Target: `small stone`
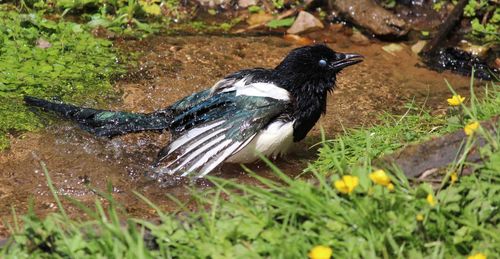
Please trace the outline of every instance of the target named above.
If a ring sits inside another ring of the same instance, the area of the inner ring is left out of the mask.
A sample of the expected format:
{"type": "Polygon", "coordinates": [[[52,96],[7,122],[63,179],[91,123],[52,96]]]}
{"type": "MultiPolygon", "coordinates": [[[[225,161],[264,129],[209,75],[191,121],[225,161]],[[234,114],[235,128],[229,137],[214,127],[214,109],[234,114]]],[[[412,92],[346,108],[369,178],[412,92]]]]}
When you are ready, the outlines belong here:
{"type": "Polygon", "coordinates": [[[202,6],[207,6],[212,8],[218,6],[226,5],[230,4],[231,1],[229,0],[197,0],[200,4],[202,6]]]}
{"type": "Polygon", "coordinates": [[[287,30],[287,33],[292,34],[297,34],[321,29],[325,28],[321,21],[309,13],[304,11],[300,11],[295,21],[291,27],[287,30]]]}
{"type": "Polygon", "coordinates": [[[301,45],[309,45],[313,43],[315,42],[311,39],[306,37],[302,37],[294,34],[286,34],[284,37],[285,40],[291,42],[301,45]]]}
{"type": "Polygon", "coordinates": [[[458,47],[462,50],[471,54],[475,56],[484,57],[488,51],[489,49],[489,47],[485,45],[476,45],[471,43],[467,41],[462,40],[458,45],[458,47]]]}
{"type": "Polygon", "coordinates": [[[369,38],[364,35],[360,32],[359,31],[355,31],[350,38],[351,42],[355,43],[356,44],[365,46],[370,44],[370,42],[369,38]]]}
{"type": "Polygon", "coordinates": [[[257,0],[239,0],[238,2],[238,6],[243,7],[241,8],[246,8],[250,6],[257,5],[257,0]]]}
{"type": "Polygon", "coordinates": [[[403,48],[400,44],[392,43],[387,45],[386,45],[382,47],[383,50],[392,55],[395,55],[395,53],[403,50],[403,48]]]}
{"type": "Polygon", "coordinates": [[[414,45],[412,45],[411,49],[413,53],[417,54],[421,52],[421,51],[427,43],[427,41],[421,40],[417,41],[414,45]]]}
{"type": "Polygon", "coordinates": [[[39,38],[36,42],[36,47],[43,49],[46,49],[51,47],[52,46],[50,42],[42,38],[39,38]]]}

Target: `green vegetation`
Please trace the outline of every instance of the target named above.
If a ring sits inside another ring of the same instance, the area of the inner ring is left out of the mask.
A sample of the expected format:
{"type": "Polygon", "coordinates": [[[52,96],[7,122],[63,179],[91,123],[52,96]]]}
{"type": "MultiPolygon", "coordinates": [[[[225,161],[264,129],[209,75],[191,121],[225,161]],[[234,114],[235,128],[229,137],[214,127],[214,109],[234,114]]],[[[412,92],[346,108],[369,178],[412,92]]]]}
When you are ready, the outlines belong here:
{"type": "MultiPolygon", "coordinates": [[[[464,16],[471,20],[471,32],[467,36],[471,39],[483,43],[496,43],[500,42],[500,8],[498,4],[493,1],[483,0],[469,0],[464,9],[464,16]]],[[[448,1],[441,0],[434,3],[434,8],[437,12],[442,9],[448,1]]]]}
{"type": "Polygon", "coordinates": [[[395,7],[397,3],[396,0],[384,0],[380,3],[386,8],[389,8],[390,9],[395,7]]]}
{"type": "Polygon", "coordinates": [[[0,151],[8,145],[6,133],[20,132],[35,129],[39,124],[39,120],[32,113],[28,112],[22,101],[22,95],[30,95],[44,97],[58,97],[64,100],[80,103],[85,100],[102,100],[105,95],[113,94],[111,82],[112,77],[123,70],[117,62],[117,56],[111,48],[111,42],[107,40],[97,39],[83,29],[81,25],[69,22],[56,22],[45,19],[37,14],[21,14],[11,11],[0,11],[0,151]]]}
{"type": "MultiPolygon", "coordinates": [[[[31,213],[22,218],[24,224],[20,226],[16,217],[12,229],[15,234],[2,252],[4,258],[43,257],[80,257],[84,256],[146,258],[154,257],[179,258],[304,258],[312,247],[320,245],[332,248],[334,258],[439,258],[462,257],[477,253],[493,256],[500,254],[500,230],[497,226],[500,222],[500,135],[491,135],[480,127],[468,137],[463,146],[468,151],[479,136],[486,137],[487,143],[480,151],[485,163],[478,165],[468,165],[473,171],[472,175],[462,176],[459,169],[465,165],[463,157],[450,167],[439,186],[432,187],[429,183],[410,183],[403,173],[393,168],[385,168],[376,178],[370,173],[381,168],[373,168],[371,161],[382,154],[397,149],[403,145],[464,127],[468,123],[500,114],[500,86],[492,85],[480,101],[472,94],[466,107],[461,100],[448,116],[434,117],[424,110],[410,106],[404,116],[385,116],[383,124],[371,128],[351,130],[331,141],[324,140],[319,160],[307,168],[311,177],[292,179],[273,165],[267,162],[279,178],[279,182],[254,175],[259,182],[259,186],[251,186],[217,178],[211,178],[217,187],[207,191],[193,191],[193,196],[200,208],[210,208],[185,214],[165,213],[142,196],[137,195],[158,212],[162,224],[155,224],[139,219],[127,218],[122,208],[107,195],[110,205],[106,210],[98,199],[94,209],[79,206],[94,220],[81,222],[68,219],[61,205],[59,212],[42,219],[31,213]],[[121,225],[120,218],[126,218],[127,226],[121,225]]],[[[185,210],[180,202],[180,213],[185,210]]],[[[53,190],[57,204],[59,198],[53,190]]],[[[50,188],[54,189],[48,177],[50,188]]]]}
{"type": "Polygon", "coordinates": [[[268,27],[274,29],[281,27],[289,27],[294,23],[295,19],[295,17],[289,17],[291,18],[278,19],[274,19],[270,21],[265,25],[268,27]]]}
{"type": "Polygon", "coordinates": [[[158,31],[163,25],[167,24],[173,19],[179,19],[184,17],[185,13],[181,12],[179,8],[180,0],[114,0],[110,1],[92,0],[73,1],[73,0],[54,1],[40,0],[22,0],[19,8],[25,11],[37,11],[63,17],[67,15],[78,15],[81,20],[87,27],[92,28],[101,27],[114,32],[126,34],[132,34],[139,37],[158,31]]]}
{"type": "Polygon", "coordinates": [[[254,6],[249,6],[248,9],[249,12],[252,13],[258,13],[262,11],[263,11],[261,7],[260,6],[252,5],[254,6]]]}
{"type": "Polygon", "coordinates": [[[471,24],[472,30],[471,37],[479,40],[485,42],[500,42],[500,7],[496,4],[486,0],[470,0],[464,9],[464,16],[468,17],[472,19],[471,24]]]}
{"type": "Polygon", "coordinates": [[[285,1],[283,0],[272,0],[273,7],[277,9],[280,9],[284,7],[285,1]]]}
{"type": "Polygon", "coordinates": [[[196,32],[201,33],[222,32],[226,32],[228,31],[241,21],[241,18],[237,17],[226,22],[219,23],[215,22],[193,21],[187,23],[181,24],[174,26],[173,30],[185,30],[190,31],[194,30],[196,32]]]}

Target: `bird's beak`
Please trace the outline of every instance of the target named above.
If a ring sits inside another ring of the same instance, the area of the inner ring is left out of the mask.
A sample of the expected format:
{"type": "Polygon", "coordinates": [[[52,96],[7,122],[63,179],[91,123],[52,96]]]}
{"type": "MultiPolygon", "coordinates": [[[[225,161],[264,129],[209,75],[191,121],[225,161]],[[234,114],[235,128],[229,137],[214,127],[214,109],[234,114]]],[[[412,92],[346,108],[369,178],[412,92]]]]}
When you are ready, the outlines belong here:
{"type": "Polygon", "coordinates": [[[348,66],[349,66],[362,62],[364,57],[358,54],[352,53],[347,53],[343,54],[340,54],[340,59],[337,60],[331,63],[330,66],[332,69],[338,71],[348,66]]]}

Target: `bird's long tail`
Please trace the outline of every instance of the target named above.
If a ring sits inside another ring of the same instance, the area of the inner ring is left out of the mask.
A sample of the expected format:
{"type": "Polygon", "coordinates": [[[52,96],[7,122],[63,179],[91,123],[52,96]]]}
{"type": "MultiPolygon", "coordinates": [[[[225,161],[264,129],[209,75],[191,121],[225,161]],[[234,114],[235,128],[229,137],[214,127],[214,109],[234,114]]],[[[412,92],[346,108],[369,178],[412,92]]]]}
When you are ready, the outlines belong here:
{"type": "Polygon", "coordinates": [[[76,121],[85,130],[99,136],[105,136],[110,137],[127,133],[151,130],[161,130],[168,129],[171,120],[171,116],[167,110],[148,114],[124,112],[104,110],[78,107],[73,105],[49,101],[25,95],[24,100],[27,105],[41,108],[46,111],[52,111],[68,119],[76,121]]]}

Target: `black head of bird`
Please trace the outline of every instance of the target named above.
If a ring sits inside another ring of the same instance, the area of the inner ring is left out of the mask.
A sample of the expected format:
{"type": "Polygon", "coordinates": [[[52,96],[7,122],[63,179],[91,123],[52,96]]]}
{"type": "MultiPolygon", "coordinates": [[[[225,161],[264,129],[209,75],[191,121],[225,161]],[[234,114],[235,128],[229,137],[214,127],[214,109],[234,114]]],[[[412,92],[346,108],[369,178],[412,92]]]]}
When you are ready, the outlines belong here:
{"type": "Polygon", "coordinates": [[[326,45],[318,44],[319,45],[306,46],[295,49],[291,51],[275,69],[275,73],[286,83],[285,87],[290,91],[294,91],[294,88],[307,88],[311,90],[317,89],[317,91],[332,90],[335,84],[336,76],[342,69],[348,66],[356,64],[362,61],[363,57],[359,54],[343,53],[336,52],[326,45]]]}
{"type": "Polygon", "coordinates": [[[72,105],[52,102],[31,97],[24,98],[27,104],[56,112],[79,123],[83,129],[100,136],[112,136],[147,130],[169,130],[172,134],[171,143],[160,151],[156,163],[154,164],[156,175],[181,173],[185,176],[193,173],[202,178],[223,162],[246,163],[259,159],[259,155],[274,157],[284,154],[293,142],[302,140],[326,110],[326,100],[328,92],[334,88],[337,74],[345,67],[361,62],[362,58],[359,54],[347,54],[335,52],[325,45],[311,45],[292,50],[275,69],[256,68],[237,71],[216,82],[213,87],[181,99],[165,109],[147,114],[102,110],[77,107],[72,105]]]}
{"type": "Polygon", "coordinates": [[[294,140],[297,141],[303,139],[319,118],[321,114],[326,112],[327,94],[334,89],[337,74],[343,69],[351,65],[357,64],[363,60],[362,56],[358,54],[336,52],[325,45],[319,44],[318,45],[306,46],[292,50],[276,68],[274,71],[278,76],[281,86],[289,91],[295,99],[296,108],[294,113],[294,117],[298,118],[294,135],[294,140]]]}

